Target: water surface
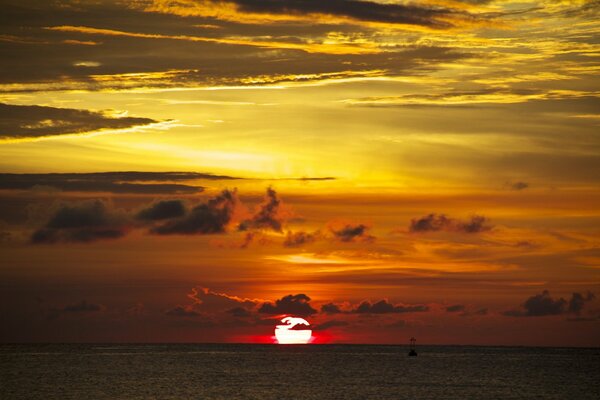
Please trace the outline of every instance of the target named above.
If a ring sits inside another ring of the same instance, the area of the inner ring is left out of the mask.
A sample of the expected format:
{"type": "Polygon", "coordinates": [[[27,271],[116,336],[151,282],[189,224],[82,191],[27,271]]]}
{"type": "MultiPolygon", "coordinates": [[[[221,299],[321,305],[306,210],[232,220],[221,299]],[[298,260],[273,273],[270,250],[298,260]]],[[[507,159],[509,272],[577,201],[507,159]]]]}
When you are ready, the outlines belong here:
{"type": "Polygon", "coordinates": [[[247,399],[496,399],[600,399],[600,349],[449,346],[419,346],[419,357],[407,357],[407,348],[402,346],[340,345],[295,345],[289,346],[224,344],[74,345],[0,345],[1,399],[247,399]]]}

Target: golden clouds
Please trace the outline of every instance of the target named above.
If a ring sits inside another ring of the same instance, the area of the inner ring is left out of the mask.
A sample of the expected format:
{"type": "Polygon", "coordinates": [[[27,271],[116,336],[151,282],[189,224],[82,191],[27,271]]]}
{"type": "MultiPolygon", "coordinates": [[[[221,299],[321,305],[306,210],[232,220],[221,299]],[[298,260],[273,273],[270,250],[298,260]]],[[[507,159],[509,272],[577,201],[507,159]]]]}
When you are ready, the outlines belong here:
{"type": "Polygon", "coordinates": [[[403,29],[417,31],[427,31],[433,29],[448,29],[456,27],[482,25],[493,25],[495,22],[481,18],[468,12],[479,12],[487,9],[451,0],[440,1],[414,2],[405,4],[373,1],[362,1],[300,2],[275,2],[245,1],[179,0],[175,2],[171,0],[154,0],[142,7],[147,12],[171,14],[186,17],[202,17],[220,21],[248,24],[299,24],[303,23],[332,24],[340,25],[345,24],[356,25],[373,28],[403,29]]]}
{"type": "Polygon", "coordinates": [[[97,35],[120,36],[148,39],[164,39],[223,44],[230,45],[251,46],[272,49],[278,49],[301,50],[310,53],[343,54],[369,54],[382,52],[378,48],[368,43],[347,44],[334,42],[322,43],[298,43],[256,40],[251,38],[235,37],[223,37],[217,38],[183,35],[149,34],[97,28],[82,26],[55,26],[45,28],[51,30],[65,32],[71,32],[97,35]]]}

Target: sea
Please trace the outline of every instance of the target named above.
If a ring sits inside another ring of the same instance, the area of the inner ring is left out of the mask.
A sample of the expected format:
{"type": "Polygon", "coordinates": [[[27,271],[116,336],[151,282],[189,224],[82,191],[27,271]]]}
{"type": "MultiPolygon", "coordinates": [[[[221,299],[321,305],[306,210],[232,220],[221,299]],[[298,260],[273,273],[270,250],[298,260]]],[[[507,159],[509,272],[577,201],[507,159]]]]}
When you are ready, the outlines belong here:
{"type": "Polygon", "coordinates": [[[246,399],[269,400],[297,399],[301,400],[324,399],[556,399],[600,399],[600,348],[551,348],[452,346],[417,346],[418,357],[408,357],[408,346],[380,345],[277,345],[231,344],[14,344],[0,346],[0,399],[128,399],[246,399]]]}

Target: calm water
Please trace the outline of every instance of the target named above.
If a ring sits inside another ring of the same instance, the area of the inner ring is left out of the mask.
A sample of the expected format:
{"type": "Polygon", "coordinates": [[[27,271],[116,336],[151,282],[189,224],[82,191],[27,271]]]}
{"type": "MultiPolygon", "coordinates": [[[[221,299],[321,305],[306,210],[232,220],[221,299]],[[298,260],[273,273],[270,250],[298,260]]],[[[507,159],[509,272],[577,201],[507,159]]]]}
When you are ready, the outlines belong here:
{"type": "Polygon", "coordinates": [[[302,399],[600,399],[600,349],[566,349],[444,346],[419,346],[419,357],[407,358],[407,348],[398,346],[335,345],[278,346],[273,345],[0,345],[0,399],[302,399]]]}

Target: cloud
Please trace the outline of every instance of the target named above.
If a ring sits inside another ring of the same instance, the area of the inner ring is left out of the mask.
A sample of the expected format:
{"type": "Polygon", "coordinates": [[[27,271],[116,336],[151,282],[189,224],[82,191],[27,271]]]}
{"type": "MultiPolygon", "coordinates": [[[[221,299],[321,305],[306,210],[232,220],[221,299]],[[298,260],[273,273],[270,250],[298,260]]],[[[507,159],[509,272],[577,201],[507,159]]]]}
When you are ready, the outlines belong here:
{"type": "Polygon", "coordinates": [[[161,225],[152,228],[151,233],[161,235],[182,234],[187,235],[200,234],[198,235],[224,233],[231,220],[239,201],[237,195],[237,190],[227,190],[227,189],[205,203],[198,205],[181,218],[170,220],[161,225]]]}
{"type": "Polygon", "coordinates": [[[256,306],[257,301],[230,295],[213,291],[208,288],[198,287],[194,287],[186,296],[191,302],[186,305],[179,305],[165,312],[166,315],[178,317],[197,317],[209,315],[222,312],[228,313],[236,317],[245,317],[251,315],[250,310],[256,306]]]}
{"type": "MultiPolygon", "coordinates": [[[[3,43],[3,73],[0,82],[0,93],[69,90],[94,91],[133,90],[160,90],[176,87],[208,88],[212,87],[299,84],[308,84],[422,74],[423,66],[470,56],[459,49],[425,43],[417,43],[418,37],[407,39],[403,33],[407,25],[398,23],[403,31],[382,35],[373,30],[372,24],[391,24],[387,22],[373,22],[339,14],[315,15],[313,11],[274,12],[242,11],[234,4],[219,1],[201,2],[193,0],[166,1],[151,3],[144,0],[137,2],[80,2],[76,5],[59,7],[51,2],[36,4],[8,4],[3,7],[4,24],[0,30],[0,39],[3,43]],[[233,20],[243,23],[222,23],[218,19],[233,20]],[[248,25],[253,22],[260,21],[260,26],[248,25]],[[37,51],[41,45],[49,51],[37,51]],[[278,23],[292,19],[292,24],[278,23]],[[47,15],[53,16],[50,27],[47,15]],[[206,16],[191,20],[189,16],[206,16]],[[107,24],[107,15],[111,16],[111,22],[107,24]],[[355,25],[365,25],[364,30],[355,25]],[[241,59],[249,62],[234,62],[241,59]]],[[[429,10],[437,15],[435,28],[457,18],[458,25],[477,17],[459,11],[442,12],[441,7],[420,7],[413,5],[406,8],[406,18],[416,18],[412,10],[429,10]]],[[[386,17],[391,7],[401,14],[398,5],[385,5],[373,0],[372,7],[385,8],[386,17]]],[[[295,8],[316,7],[318,2],[306,3],[295,8]]],[[[414,24],[414,28],[430,30],[428,24],[414,24]]],[[[354,1],[356,5],[364,7],[364,2],[354,1]]]]}
{"type": "Polygon", "coordinates": [[[0,103],[0,140],[9,140],[37,138],[70,134],[80,134],[108,129],[121,129],[158,123],[158,121],[149,118],[129,117],[116,118],[106,113],[87,110],[38,106],[28,106],[0,103]]]}
{"type": "Polygon", "coordinates": [[[329,229],[333,235],[335,239],[336,239],[342,242],[356,242],[360,241],[367,242],[371,242],[375,240],[375,237],[368,234],[369,227],[364,224],[343,224],[341,225],[333,223],[335,224],[330,224],[329,229]]]}
{"type": "Polygon", "coordinates": [[[461,317],[480,316],[484,316],[488,314],[488,309],[486,308],[482,308],[474,311],[470,311],[466,310],[460,314],[461,317]]]}
{"type": "Polygon", "coordinates": [[[309,304],[311,298],[304,294],[291,295],[291,294],[275,301],[275,304],[268,302],[262,304],[258,311],[260,313],[277,315],[282,314],[287,314],[303,316],[309,316],[318,312],[309,304]]]}
{"type": "Polygon", "coordinates": [[[113,209],[110,203],[99,200],[87,201],[76,204],[63,204],[58,207],[43,228],[36,230],[31,237],[31,242],[35,244],[47,244],[61,242],[91,242],[103,239],[116,239],[125,236],[129,229],[129,223],[126,214],[113,209]]]}
{"type": "Polygon", "coordinates": [[[342,312],[341,308],[337,305],[333,303],[328,303],[321,306],[321,313],[333,314],[337,314],[342,313],[342,312]]]}
{"type": "Polygon", "coordinates": [[[349,322],[345,321],[335,320],[332,320],[324,322],[323,323],[312,326],[312,330],[315,331],[321,331],[337,327],[348,326],[349,322]]]}
{"type": "Polygon", "coordinates": [[[145,172],[128,171],[124,172],[67,173],[23,174],[0,173],[0,189],[9,190],[31,190],[37,187],[49,187],[68,192],[97,192],[147,194],[194,194],[202,191],[203,187],[195,185],[183,184],[179,182],[197,180],[226,180],[239,179],[235,177],[192,172],[145,172]]]}
{"type": "Polygon", "coordinates": [[[353,312],[361,314],[377,314],[400,313],[425,312],[429,311],[429,307],[425,305],[394,305],[390,303],[385,299],[380,301],[373,304],[367,301],[363,302],[354,309],[353,312]]]}
{"type": "MultiPolygon", "coordinates": [[[[478,91],[456,91],[447,93],[427,94],[412,94],[397,96],[352,98],[341,100],[341,102],[351,106],[374,107],[388,108],[393,107],[446,107],[457,108],[472,107],[490,104],[501,104],[506,105],[548,100],[574,99],[597,95],[597,92],[535,89],[529,90],[505,90],[494,87],[495,84],[510,83],[501,78],[499,82],[487,82],[481,81],[477,83],[493,85],[492,87],[478,91]]],[[[525,77],[522,81],[533,80],[530,75],[527,80],[525,77]]]]}
{"type": "Polygon", "coordinates": [[[522,304],[521,309],[503,311],[503,315],[509,316],[524,317],[551,316],[560,315],[569,313],[579,315],[583,308],[586,302],[593,300],[595,297],[593,293],[589,292],[584,296],[580,293],[573,293],[569,302],[563,298],[552,298],[548,290],[545,290],[541,293],[530,297],[522,304]]]}
{"type": "Polygon", "coordinates": [[[457,312],[464,311],[466,307],[464,305],[458,304],[456,305],[454,305],[446,307],[446,312],[457,312]]]}
{"type": "Polygon", "coordinates": [[[512,190],[519,191],[527,189],[530,185],[526,182],[521,181],[517,181],[517,182],[508,183],[508,187],[512,190]]]}
{"type": "Polygon", "coordinates": [[[81,300],[83,301],[65,306],[62,311],[70,313],[89,313],[102,311],[104,309],[103,306],[97,304],[89,303],[85,300],[81,300]]]}
{"type": "Polygon", "coordinates": [[[462,221],[450,218],[443,214],[437,214],[433,213],[426,216],[412,219],[408,230],[412,233],[421,233],[443,231],[469,233],[478,233],[488,231],[492,228],[487,218],[483,216],[475,215],[466,221],[462,221]]]}
{"type": "Polygon", "coordinates": [[[244,221],[239,225],[238,229],[242,231],[251,229],[272,230],[278,232],[282,231],[283,218],[281,215],[281,200],[279,199],[275,190],[270,187],[267,190],[264,200],[256,214],[251,218],[244,221]]]}
{"type": "Polygon", "coordinates": [[[172,2],[165,0],[155,0],[145,10],[150,11],[168,13],[187,16],[198,16],[215,18],[223,20],[244,23],[260,23],[265,24],[298,21],[304,21],[314,23],[320,21],[332,23],[350,23],[363,24],[376,23],[390,25],[411,25],[429,27],[439,29],[452,27],[460,21],[476,20],[479,18],[462,9],[455,10],[439,6],[435,7],[416,3],[410,4],[384,3],[373,1],[341,0],[316,1],[306,0],[248,0],[208,1],[199,2],[188,0],[181,0],[177,2],[172,2]]]}
{"type": "Polygon", "coordinates": [[[257,300],[242,298],[224,293],[214,291],[207,288],[192,288],[191,292],[186,296],[193,301],[192,305],[203,311],[210,312],[218,312],[235,308],[241,307],[245,309],[252,309],[258,304],[257,300]]]}
{"type": "Polygon", "coordinates": [[[595,296],[592,292],[588,291],[585,296],[580,293],[573,293],[568,306],[568,312],[574,314],[579,315],[584,307],[585,303],[594,300],[595,296]]]}
{"type": "MultiPolygon", "coordinates": [[[[348,54],[375,54],[383,52],[375,46],[359,43],[348,45],[343,44],[333,45],[303,41],[299,42],[291,41],[274,41],[236,36],[228,37],[217,37],[182,35],[172,35],[157,33],[148,33],[108,29],[86,26],[82,26],[62,25],[64,26],[51,26],[45,27],[45,29],[62,32],[120,37],[143,39],[148,40],[164,40],[183,41],[201,43],[257,47],[265,49],[300,50],[309,53],[314,53],[335,54],[339,55],[348,54]]],[[[189,71],[196,73],[198,71],[189,71]]]]}
{"type": "Polygon", "coordinates": [[[166,311],[165,314],[166,315],[174,317],[198,317],[203,315],[189,307],[181,306],[177,306],[173,308],[166,311]]]}
{"type": "Polygon", "coordinates": [[[301,231],[291,232],[293,231],[288,231],[285,239],[283,243],[284,247],[297,247],[305,245],[316,241],[319,235],[319,232],[312,233],[301,231]]]}
{"type": "Polygon", "coordinates": [[[233,308],[228,310],[227,312],[235,317],[244,318],[242,317],[247,317],[251,316],[251,312],[245,308],[241,307],[235,307],[233,308]]]}
{"type": "Polygon", "coordinates": [[[149,207],[141,210],[135,215],[137,219],[145,221],[155,221],[181,217],[185,214],[186,210],[183,201],[179,200],[163,200],[165,201],[160,201],[153,204],[149,207]]]}

